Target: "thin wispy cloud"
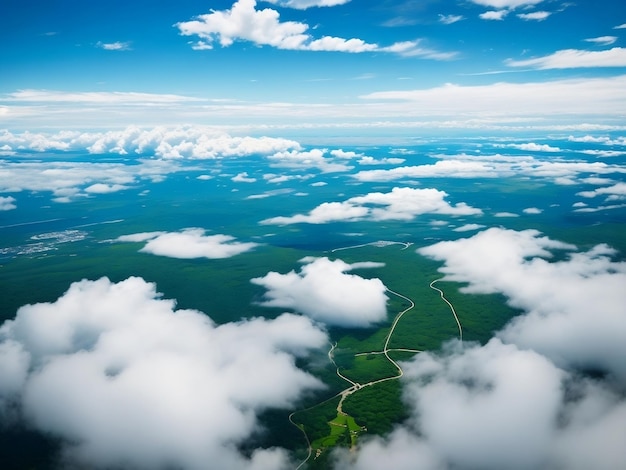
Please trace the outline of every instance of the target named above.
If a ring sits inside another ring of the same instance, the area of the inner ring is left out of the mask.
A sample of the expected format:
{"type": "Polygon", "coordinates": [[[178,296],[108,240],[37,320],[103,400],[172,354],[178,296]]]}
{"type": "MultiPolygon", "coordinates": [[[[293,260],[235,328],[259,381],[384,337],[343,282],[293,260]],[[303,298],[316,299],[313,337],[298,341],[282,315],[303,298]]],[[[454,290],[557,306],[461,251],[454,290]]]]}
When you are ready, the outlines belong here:
{"type": "Polygon", "coordinates": [[[138,92],[74,92],[54,90],[41,90],[25,89],[10,93],[4,98],[8,101],[25,102],[62,102],[85,103],[114,104],[120,104],[129,103],[136,104],[189,102],[192,101],[200,102],[206,100],[193,97],[173,94],[157,94],[138,92]]]}
{"type": "Polygon", "coordinates": [[[499,9],[513,9],[521,7],[528,7],[536,5],[543,2],[543,0],[471,0],[472,3],[483,6],[499,9]]]}
{"type": "Polygon", "coordinates": [[[505,64],[512,67],[531,67],[539,69],[557,69],[580,68],[603,67],[622,67],[626,66],[626,48],[616,47],[608,50],[598,51],[579,50],[573,49],[561,50],[547,56],[540,57],[522,60],[506,59],[505,64]]]}
{"type": "Polygon", "coordinates": [[[449,25],[461,21],[465,19],[462,15],[457,15],[449,14],[447,15],[439,14],[439,21],[444,24],[449,25]]]}
{"type": "Polygon", "coordinates": [[[203,14],[190,21],[180,22],[175,25],[183,36],[198,36],[199,40],[192,44],[193,48],[203,50],[212,49],[217,41],[221,47],[228,47],[237,41],[246,41],[261,46],[269,46],[277,49],[328,52],[362,53],[367,52],[387,52],[407,56],[417,56],[439,60],[448,59],[450,53],[443,53],[421,47],[418,40],[397,42],[386,47],[357,38],[345,38],[333,36],[324,36],[316,38],[308,32],[310,28],[308,24],[294,21],[281,21],[278,11],[268,8],[257,10],[256,0],[237,0],[229,10],[213,11],[207,14],[203,14]]]}
{"type": "Polygon", "coordinates": [[[521,19],[527,21],[542,21],[546,19],[552,14],[551,12],[543,11],[537,11],[535,12],[527,13],[523,13],[516,15],[521,19]]]}
{"type": "Polygon", "coordinates": [[[118,42],[107,43],[99,41],[96,44],[97,47],[108,51],[127,51],[131,50],[131,42],[124,42],[116,41],[118,42]]]}
{"type": "Polygon", "coordinates": [[[286,7],[303,10],[313,7],[331,7],[346,4],[352,0],[265,0],[268,2],[279,6],[286,7]]]}
{"type": "Polygon", "coordinates": [[[602,37],[589,38],[585,39],[586,42],[590,42],[598,45],[605,46],[611,45],[615,43],[616,42],[618,38],[615,36],[600,36],[602,37]]]}

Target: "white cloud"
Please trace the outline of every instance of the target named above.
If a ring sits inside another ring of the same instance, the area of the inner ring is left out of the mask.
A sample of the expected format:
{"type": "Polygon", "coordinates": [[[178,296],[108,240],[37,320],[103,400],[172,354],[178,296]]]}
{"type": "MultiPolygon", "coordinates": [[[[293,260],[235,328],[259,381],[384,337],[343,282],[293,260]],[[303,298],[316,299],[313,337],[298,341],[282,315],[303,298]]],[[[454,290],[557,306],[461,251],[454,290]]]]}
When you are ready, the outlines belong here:
{"type": "Polygon", "coordinates": [[[434,214],[458,216],[463,215],[482,215],[482,210],[469,206],[463,202],[451,205],[444,199],[449,195],[443,191],[429,188],[421,189],[395,187],[388,193],[376,192],[350,198],[342,202],[329,202],[321,204],[306,214],[297,214],[289,217],[281,216],[263,220],[262,224],[286,225],[300,223],[321,224],[335,222],[348,222],[362,220],[410,220],[419,215],[426,214],[434,214]]]}
{"type": "Polygon", "coordinates": [[[128,189],[128,186],[123,185],[119,184],[112,184],[96,183],[89,186],[84,189],[85,193],[100,194],[104,194],[116,192],[128,189]]]}
{"type": "Polygon", "coordinates": [[[290,467],[286,452],[279,449],[257,449],[246,457],[236,449],[258,429],[257,415],[265,409],[290,407],[307,390],[321,387],[318,380],[295,367],[295,357],[306,355],[309,349],[321,347],[326,341],[326,335],[305,318],[285,314],[274,320],[255,319],[216,326],[207,315],[191,310],[174,310],[175,301],[161,299],[154,285],[134,277],[118,283],[104,279],[74,283],[57,302],[24,306],[18,310],[15,320],[5,322],[0,329],[0,370],[4,373],[0,388],[0,404],[16,406],[34,429],[60,439],[64,449],[62,467],[114,468],[129,467],[140,469],[174,467],[196,470],[208,467],[258,470],[290,467]]]}
{"type": "Polygon", "coordinates": [[[405,117],[410,116],[416,117],[431,113],[438,115],[456,116],[466,112],[468,116],[485,115],[494,117],[503,116],[540,116],[561,115],[571,113],[595,114],[618,113],[626,107],[626,75],[607,78],[579,79],[568,79],[551,81],[518,83],[499,82],[487,85],[462,86],[450,83],[429,89],[383,91],[362,95],[361,98],[379,104],[377,111],[383,115],[387,112],[399,113],[403,112],[405,117]],[[577,96],[574,101],[571,96],[577,96]],[[400,102],[395,106],[394,101],[400,102]]]}
{"type": "Polygon", "coordinates": [[[234,182],[236,182],[253,183],[257,181],[257,179],[249,176],[247,172],[242,172],[230,179],[234,182]]]}
{"type": "Polygon", "coordinates": [[[377,159],[373,157],[368,156],[364,156],[357,161],[361,165],[396,165],[404,163],[405,159],[401,158],[389,157],[377,159]]]}
{"type": "Polygon", "coordinates": [[[179,232],[153,232],[124,235],[115,240],[122,242],[137,242],[148,241],[140,251],[157,255],[184,259],[201,258],[218,259],[231,257],[251,250],[260,245],[252,242],[236,242],[234,237],[220,234],[210,235],[205,235],[206,230],[199,228],[189,228],[179,232]]]}
{"type": "Polygon", "coordinates": [[[268,289],[261,305],[273,307],[289,308],[308,316],[314,320],[330,325],[336,325],[348,327],[368,327],[386,319],[386,288],[380,279],[366,279],[347,272],[357,268],[381,266],[377,263],[374,265],[348,264],[340,260],[330,260],[326,258],[306,258],[299,273],[292,271],[286,274],[271,272],[262,277],[250,280],[255,284],[260,285],[268,289]]]}
{"type": "Polygon", "coordinates": [[[345,151],[341,149],[335,149],[330,151],[331,155],[337,158],[344,159],[352,159],[365,156],[363,155],[365,154],[355,152],[353,151],[345,151]]]}
{"type": "Polygon", "coordinates": [[[609,196],[607,200],[613,200],[626,199],[626,183],[620,182],[611,186],[599,188],[591,191],[583,191],[576,194],[583,197],[591,198],[603,195],[609,196]]]}
{"type": "Polygon", "coordinates": [[[560,152],[561,150],[560,148],[551,146],[547,144],[537,144],[533,142],[528,143],[520,144],[509,144],[508,147],[515,148],[526,151],[539,152],[560,152]]]}
{"type": "Polygon", "coordinates": [[[536,215],[542,213],[543,211],[542,209],[534,207],[531,207],[523,209],[523,213],[530,215],[536,215]]]}
{"type": "Polygon", "coordinates": [[[614,27],[613,29],[626,29],[626,23],[619,25],[614,27]]]}
{"type": "Polygon", "coordinates": [[[626,66],[626,48],[615,47],[611,49],[600,51],[593,51],[570,49],[558,51],[550,55],[536,58],[520,60],[506,59],[505,64],[511,67],[530,67],[543,70],[550,69],[584,68],[591,67],[622,67],[626,66]]]}
{"type": "MultiPolygon", "coordinates": [[[[342,162],[335,162],[331,159],[324,156],[328,150],[324,149],[315,148],[307,151],[296,150],[284,151],[278,152],[272,155],[268,156],[271,166],[286,168],[316,168],[325,173],[344,172],[354,168],[342,162]]],[[[340,155],[339,160],[345,160],[345,155],[340,155]]],[[[334,153],[335,156],[340,154],[334,153]]]]}
{"type": "Polygon", "coordinates": [[[527,21],[542,21],[548,18],[551,14],[551,12],[543,11],[536,11],[534,12],[518,14],[517,16],[521,19],[527,21]]]}
{"type": "Polygon", "coordinates": [[[360,181],[392,181],[400,179],[413,178],[433,177],[466,178],[489,177],[496,177],[498,167],[491,163],[479,160],[475,161],[471,161],[466,159],[441,160],[432,165],[427,165],[409,166],[380,170],[364,170],[357,173],[353,177],[360,181]]]}
{"type": "Polygon", "coordinates": [[[586,213],[591,213],[603,211],[621,209],[626,208],[626,204],[613,204],[609,205],[603,205],[596,207],[581,207],[573,212],[586,213]]]}
{"type": "MultiPolygon", "coordinates": [[[[406,166],[389,169],[364,170],[352,175],[356,180],[368,182],[382,182],[406,179],[447,177],[445,178],[489,178],[519,176],[551,179],[556,182],[567,180],[571,184],[576,184],[575,178],[582,174],[597,174],[625,173],[626,169],[618,165],[608,165],[602,162],[544,160],[527,156],[505,156],[501,155],[483,156],[462,155],[452,156],[440,156],[444,158],[431,165],[406,166]]],[[[531,146],[535,150],[546,151],[547,148],[531,146]]]]}
{"type": "Polygon", "coordinates": [[[211,128],[201,126],[157,127],[146,129],[135,126],[130,126],[120,131],[90,132],[62,131],[53,135],[27,132],[14,134],[6,130],[0,131],[0,144],[4,144],[13,149],[26,149],[38,151],[57,150],[85,150],[94,154],[114,153],[123,155],[134,154],[142,155],[147,154],[169,159],[210,159],[245,156],[256,154],[268,155],[277,152],[302,149],[299,143],[288,139],[268,137],[233,136],[211,128]]]}
{"type": "Polygon", "coordinates": [[[376,158],[352,151],[345,151],[341,149],[330,150],[331,155],[336,158],[348,160],[353,159],[358,159],[357,162],[361,165],[374,165],[399,164],[403,163],[406,159],[390,157],[380,158],[376,158]]]}
{"type": "Polygon", "coordinates": [[[618,38],[615,36],[600,36],[602,37],[589,38],[585,39],[585,41],[604,46],[607,46],[612,44],[616,42],[618,38]]]}
{"type": "MultiPolygon", "coordinates": [[[[211,49],[216,41],[223,47],[228,47],[238,40],[249,41],[260,46],[268,46],[288,50],[331,51],[358,53],[375,51],[396,53],[402,55],[416,55],[436,59],[450,58],[439,56],[437,52],[420,48],[417,41],[397,43],[384,47],[356,38],[347,39],[339,37],[327,36],[315,38],[308,33],[309,25],[294,21],[281,22],[279,13],[275,10],[268,8],[256,10],[256,0],[237,0],[229,10],[214,11],[201,15],[190,21],[180,22],[175,25],[183,36],[196,36],[201,39],[193,47],[197,49],[211,49]]],[[[293,1],[287,2],[292,6],[306,7],[320,2],[293,1]]]]}
{"type": "Polygon", "coordinates": [[[16,200],[15,198],[10,196],[4,197],[0,196],[0,211],[6,211],[16,209],[17,206],[15,204],[16,200]]]}
{"type": "Polygon", "coordinates": [[[303,223],[320,224],[336,222],[347,222],[359,220],[363,220],[370,213],[367,208],[353,205],[347,202],[330,202],[328,203],[322,203],[307,214],[297,214],[293,216],[279,216],[263,220],[259,223],[270,225],[287,225],[299,223],[303,223]]]}
{"type": "Polygon", "coordinates": [[[505,212],[498,212],[494,214],[494,217],[503,218],[514,218],[519,217],[519,214],[513,213],[514,212],[509,212],[503,211],[505,212]]]}
{"type": "Polygon", "coordinates": [[[144,180],[158,181],[170,173],[180,171],[180,167],[171,163],[152,160],[141,160],[135,165],[128,165],[116,163],[106,163],[47,161],[13,161],[5,160],[0,162],[0,192],[7,192],[31,191],[35,192],[50,191],[59,202],[69,202],[77,198],[92,194],[111,192],[128,189],[128,185],[137,184],[144,180]]]}
{"type": "Polygon", "coordinates": [[[126,51],[131,50],[131,42],[121,42],[119,41],[111,43],[105,43],[100,41],[96,43],[97,48],[98,47],[108,51],[126,51]]]}
{"type": "Polygon", "coordinates": [[[510,10],[500,10],[496,11],[488,11],[483,13],[479,15],[480,18],[484,20],[493,20],[497,21],[502,20],[508,15],[509,11],[510,10]]]}
{"type": "Polygon", "coordinates": [[[331,7],[345,4],[350,2],[352,0],[265,0],[266,2],[274,4],[279,6],[286,7],[303,10],[312,7],[331,7]]]}
{"type": "Polygon", "coordinates": [[[444,24],[449,25],[464,20],[464,17],[461,15],[455,15],[451,14],[447,15],[439,14],[439,21],[444,24]]]}
{"type": "Polygon", "coordinates": [[[572,252],[566,260],[550,262],[551,250],[574,250],[574,246],[549,239],[532,229],[520,232],[491,228],[470,238],[453,242],[444,242],[419,250],[420,254],[444,261],[446,266],[441,269],[449,280],[469,283],[465,291],[475,293],[502,293],[514,307],[522,309],[528,314],[516,318],[498,335],[505,340],[539,352],[562,366],[599,369],[614,375],[626,385],[626,365],[622,359],[626,353],[626,318],[622,313],[622,305],[626,304],[626,293],[621,286],[626,285],[626,263],[610,260],[616,252],[605,245],[599,245],[586,252],[572,252]]]}
{"type": "MultiPolygon", "coordinates": [[[[230,136],[223,131],[227,127],[235,134],[278,132],[287,129],[314,130],[359,129],[365,131],[380,129],[408,129],[545,130],[564,132],[604,132],[625,130],[619,119],[626,105],[626,75],[612,77],[582,78],[521,83],[496,82],[489,84],[470,86],[451,84],[416,90],[389,90],[359,96],[341,103],[333,102],[232,102],[228,101],[196,102],[164,97],[134,97],[98,96],[96,102],[80,95],[75,101],[14,101],[4,114],[0,105],[0,121],[13,128],[53,128],[58,126],[58,116],[62,114],[67,127],[84,128],[88,126],[118,128],[125,125],[157,126],[141,132],[149,132],[158,143],[151,142],[157,155],[167,155],[173,158],[219,158],[223,150],[233,156],[253,146],[277,145],[282,140],[286,146],[288,139],[251,138],[230,136]],[[199,121],[212,123],[215,127],[185,126],[179,124],[199,121]],[[165,140],[164,145],[157,149],[160,140],[165,140]]],[[[117,152],[116,139],[106,141],[117,152]]],[[[287,146],[273,151],[291,150],[297,147],[287,146]]],[[[62,144],[72,143],[72,139],[64,138],[62,144]]],[[[134,141],[122,139],[128,145],[134,141]]],[[[106,133],[85,133],[91,135],[106,133]]]]}
{"type": "Polygon", "coordinates": [[[484,225],[478,224],[466,224],[464,225],[453,229],[453,231],[458,232],[462,232],[473,231],[478,230],[485,227],[484,225]]]}

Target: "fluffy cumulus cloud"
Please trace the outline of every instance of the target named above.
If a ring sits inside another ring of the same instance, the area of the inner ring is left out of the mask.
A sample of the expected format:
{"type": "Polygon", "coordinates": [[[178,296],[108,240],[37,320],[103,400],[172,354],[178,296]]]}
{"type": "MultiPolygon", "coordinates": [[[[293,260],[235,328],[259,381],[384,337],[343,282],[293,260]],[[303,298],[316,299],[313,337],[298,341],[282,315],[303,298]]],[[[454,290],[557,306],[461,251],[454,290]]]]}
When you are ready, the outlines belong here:
{"type": "Polygon", "coordinates": [[[471,293],[501,293],[522,312],[485,345],[451,342],[438,352],[421,354],[403,365],[404,399],[410,410],[410,418],[388,436],[363,442],[356,454],[338,453],[336,469],[379,469],[382,461],[398,469],[526,469],[530,468],[605,469],[622,468],[626,463],[623,442],[626,437],[626,369],[622,359],[626,351],[626,317],[623,310],[626,300],[622,286],[626,284],[626,263],[614,261],[615,252],[603,244],[582,252],[574,246],[548,238],[533,230],[517,231],[492,228],[466,239],[440,243],[418,250],[421,254],[442,261],[445,279],[466,284],[465,291],[471,293]],[[593,378],[583,373],[594,371],[593,378]],[[556,251],[560,258],[551,260],[556,251]]]}
{"type": "Polygon", "coordinates": [[[0,370],[3,374],[0,389],[0,406],[20,410],[21,417],[34,429],[59,438],[63,446],[62,459],[65,467],[154,469],[172,466],[191,470],[207,468],[207,461],[215,468],[252,469],[273,469],[290,467],[286,453],[278,449],[259,449],[244,457],[236,447],[258,430],[257,414],[267,408],[291,406],[306,390],[320,387],[318,381],[295,366],[295,358],[326,343],[326,336],[306,318],[287,314],[272,320],[256,319],[216,326],[208,316],[196,311],[174,309],[175,301],[161,299],[154,285],[134,277],[118,283],[103,279],[75,283],[56,302],[23,306],[14,318],[0,326],[0,370]]]}
{"type": "Polygon", "coordinates": [[[234,182],[250,183],[253,183],[257,181],[257,179],[253,177],[250,177],[247,172],[243,172],[239,173],[230,179],[234,182]]]}
{"type": "Polygon", "coordinates": [[[360,165],[395,165],[403,163],[405,159],[393,157],[376,158],[352,151],[346,151],[339,149],[334,150],[330,150],[330,154],[338,159],[342,159],[347,160],[356,159],[360,165]]]}
{"type": "Polygon", "coordinates": [[[573,246],[541,236],[536,230],[516,231],[492,228],[467,239],[440,243],[420,250],[421,254],[444,261],[445,265],[441,270],[449,280],[469,283],[464,291],[474,293],[502,293],[514,307],[524,310],[527,314],[516,319],[498,335],[502,338],[544,354],[559,365],[600,370],[613,375],[626,385],[626,365],[622,359],[626,353],[626,318],[622,307],[626,301],[626,294],[621,286],[626,285],[626,263],[611,261],[615,251],[605,245],[599,245],[585,252],[572,252],[564,260],[549,262],[553,250],[575,250],[573,246]]]}
{"type": "Polygon", "coordinates": [[[626,200],[626,183],[620,182],[610,186],[603,187],[590,191],[583,191],[578,193],[578,195],[584,197],[588,198],[592,198],[603,195],[607,197],[606,200],[609,201],[622,200],[626,200]]]}
{"type": "Polygon", "coordinates": [[[537,152],[560,152],[561,150],[560,148],[551,146],[547,144],[539,144],[532,142],[521,144],[508,144],[507,147],[515,148],[526,151],[537,152]]]}
{"type": "Polygon", "coordinates": [[[327,258],[305,258],[300,272],[292,271],[286,274],[271,272],[263,277],[252,279],[253,283],[267,288],[262,305],[273,307],[289,308],[308,316],[317,321],[330,325],[336,325],[348,327],[368,327],[385,319],[387,315],[386,306],[387,299],[386,288],[380,279],[366,279],[348,272],[354,269],[366,267],[378,267],[378,264],[348,264],[340,260],[331,260],[327,258]]]}
{"type": "Polygon", "coordinates": [[[443,191],[430,188],[420,189],[395,187],[388,193],[376,192],[350,198],[342,202],[335,202],[323,203],[312,210],[307,214],[298,214],[286,217],[281,216],[263,220],[261,224],[268,224],[285,225],[299,223],[305,223],[318,224],[342,221],[346,222],[364,220],[410,220],[419,215],[426,214],[434,214],[458,216],[465,215],[478,215],[483,214],[481,210],[470,206],[463,202],[452,205],[444,199],[449,195],[443,191]]]}
{"type": "MultiPolygon", "coordinates": [[[[160,182],[170,173],[189,170],[189,165],[185,168],[177,161],[187,159],[193,160],[216,159],[254,155],[269,156],[284,153],[296,156],[301,144],[292,140],[266,137],[235,137],[203,127],[192,126],[171,128],[161,127],[146,129],[132,126],[119,131],[91,132],[62,131],[55,134],[31,133],[13,133],[7,130],[0,131],[0,147],[8,152],[85,151],[91,154],[115,154],[128,156],[129,163],[88,161],[56,161],[51,158],[43,160],[16,160],[5,159],[0,161],[0,192],[39,191],[51,191],[55,202],[71,202],[77,198],[126,190],[141,185],[144,181],[160,182]]],[[[322,166],[324,170],[333,171],[341,169],[323,158],[310,162],[305,158],[293,157],[303,166],[322,166]]]]}
{"type": "Polygon", "coordinates": [[[626,415],[626,405],[617,393],[597,382],[579,378],[559,368],[540,354],[494,339],[484,346],[472,345],[450,345],[439,354],[423,353],[412,362],[404,364],[405,400],[412,410],[410,420],[385,439],[377,438],[363,445],[355,458],[346,454],[341,454],[336,468],[366,470],[379,468],[382,462],[396,469],[494,469],[564,468],[581,470],[591,467],[607,470],[623,466],[625,460],[620,443],[626,436],[623,420],[626,415]]]}
{"type": "MultiPolygon", "coordinates": [[[[315,38],[308,33],[310,25],[294,21],[281,21],[279,12],[270,8],[258,10],[256,0],[237,0],[229,10],[222,10],[200,15],[191,21],[180,22],[175,25],[183,36],[196,36],[200,39],[191,46],[197,50],[212,49],[215,42],[219,42],[220,46],[227,47],[238,41],[248,41],[260,46],[267,46],[289,50],[328,51],[352,53],[359,53],[376,51],[393,53],[410,56],[421,56],[436,59],[449,59],[451,55],[421,48],[418,41],[407,41],[385,46],[367,42],[358,38],[345,38],[330,36],[315,38]]],[[[339,0],[319,1],[295,0],[273,2],[301,8],[312,6],[331,6],[343,2],[339,0]]]]}
{"type": "Polygon", "coordinates": [[[509,11],[507,10],[497,10],[495,11],[488,11],[480,14],[479,17],[484,20],[489,20],[498,21],[502,20],[508,15],[509,11]]]}
{"type": "Polygon", "coordinates": [[[0,144],[14,150],[32,150],[37,151],[60,150],[85,150],[93,154],[102,154],[111,153],[123,155],[131,154],[144,155],[154,155],[165,158],[211,159],[244,156],[256,154],[266,155],[282,151],[301,149],[299,143],[288,139],[265,137],[238,137],[200,126],[142,128],[135,126],[130,126],[122,130],[99,132],[62,131],[56,134],[49,134],[25,132],[16,134],[6,130],[0,131],[0,144]]]}
{"type": "Polygon", "coordinates": [[[350,171],[353,167],[343,163],[347,159],[346,152],[340,153],[334,151],[330,153],[331,157],[326,156],[328,149],[316,148],[309,150],[293,150],[277,152],[267,157],[271,166],[282,168],[292,168],[296,169],[303,168],[316,168],[325,173],[341,172],[350,171]]]}
{"type": "Polygon", "coordinates": [[[221,234],[205,235],[206,230],[199,228],[189,228],[178,232],[149,232],[120,236],[116,240],[122,242],[148,242],[140,251],[166,257],[186,259],[199,258],[217,259],[228,258],[251,250],[260,245],[252,242],[237,242],[234,237],[221,234]]]}
{"type": "Polygon", "coordinates": [[[6,211],[16,209],[15,198],[10,196],[6,196],[8,197],[0,197],[0,211],[6,211]]]}

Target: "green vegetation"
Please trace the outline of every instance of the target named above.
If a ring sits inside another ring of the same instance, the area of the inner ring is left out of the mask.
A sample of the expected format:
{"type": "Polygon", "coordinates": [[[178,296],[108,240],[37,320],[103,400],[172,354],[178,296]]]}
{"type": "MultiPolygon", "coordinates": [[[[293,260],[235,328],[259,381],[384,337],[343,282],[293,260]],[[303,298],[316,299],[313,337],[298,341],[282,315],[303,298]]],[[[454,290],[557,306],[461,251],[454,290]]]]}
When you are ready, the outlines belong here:
{"type": "Polygon", "coordinates": [[[363,388],[345,399],[343,406],[344,411],[350,415],[355,417],[358,424],[364,426],[369,434],[383,435],[391,431],[394,424],[399,422],[407,417],[407,412],[401,400],[401,383],[397,380],[390,380],[363,388]]]}
{"type": "MultiPolygon", "coordinates": [[[[394,377],[400,374],[397,369],[383,354],[369,354],[360,356],[351,356],[350,366],[345,368],[340,368],[340,371],[347,377],[357,383],[362,384],[388,377],[394,377]]],[[[337,362],[338,366],[341,363],[337,362]]]]}
{"type": "MultiPolygon", "coordinates": [[[[399,322],[389,343],[391,349],[433,350],[439,347],[443,341],[458,337],[458,327],[448,306],[428,284],[441,276],[437,272],[438,264],[415,254],[414,249],[403,250],[398,246],[368,247],[331,253],[300,247],[261,246],[242,257],[219,260],[184,260],[161,257],[138,252],[141,245],[133,243],[94,243],[85,241],[59,246],[57,251],[34,257],[18,257],[10,261],[12,269],[0,275],[0,293],[3,297],[2,319],[12,318],[19,306],[34,302],[54,301],[75,281],[82,278],[95,279],[105,275],[116,282],[133,275],[154,282],[164,297],[177,299],[177,308],[191,308],[206,312],[217,324],[260,315],[273,318],[285,309],[270,309],[257,305],[265,290],[249,282],[251,278],[265,275],[269,269],[288,273],[303,256],[326,256],[340,258],[349,263],[366,260],[385,263],[385,267],[359,270],[358,275],[365,277],[379,277],[389,288],[415,301],[415,307],[405,313],[399,322]]],[[[396,379],[360,388],[344,400],[342,414],[337,411],[339,397],[328,399],[351,385],[337,375],[335,366],[328,360],[326,348],[306,359],[299,359],[298,366],[310,372],[327,385],[327,389],[305,399],[303,409],[294,413],[292,419],[307,436],[313,448],[313,456],[307,468],[327,468],[330,447],[353,447],[366,427],[368,434],[384,435],[408,415],[401,399],[401,383],[396,379]]],[[[395,316],[411,305],[406,299],[388,293],[388,318],[376,327],[363,329],[332,328],[329,332],[330,340],[337,343],[334,359],[341,373],[353,381],[362,384],[398,375],[398,369],[381,353],[395,316]]],[[[506,305],[501,295],[465,295],[456,283],[440,282],[436,285],[444,291],[446,298],[454,305],[463,327],[464,339],[485,342],[517,312],[506,305]]],[[[255,444],[277,445],[293,450],[298,458],[306,458],[306,439],[288,420],[289,411],[269,410],[259,419],[267,430],[264,435],[256,436],[255,444]]],[[[113,224],[94,228],[96,239],[110,239],[124,234],[113,224]]],[[[396,360],[409,360],[416,353],[390,350],[390,356],[396,360]]]]}
{"type": "Polygon", "coordinates": [[[310,408],[293,413],[292,419],[307,435],[311,443],[322,441],[329,433],[329,422],[337,416],[337,407],[341,398],[337,397],[310,408]]]}

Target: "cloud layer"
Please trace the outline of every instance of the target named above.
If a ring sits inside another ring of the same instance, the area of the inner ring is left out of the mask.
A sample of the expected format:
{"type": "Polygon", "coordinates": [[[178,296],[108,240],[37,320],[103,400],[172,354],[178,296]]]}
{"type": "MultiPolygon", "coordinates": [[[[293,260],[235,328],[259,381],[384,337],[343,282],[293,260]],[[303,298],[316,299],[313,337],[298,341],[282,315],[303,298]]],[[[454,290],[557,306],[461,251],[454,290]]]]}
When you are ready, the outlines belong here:
{"type": "Polygon", "coordinates": [[[378,278],[366,279],[348,272],[354,269],[364,267],[373,267],[377,265],[348,264],[340,260],[330,260],[326,258],[304,258],[304,264],[299,273],[292,271],[286,274],[271,272],[262,277],[252,279],[252,283],[268,288],[261,306],[289,308],[304,314],[317,321],[330,325],[350,327],[368,327],[385,319],[387,315],[386,306],[387,299],[385,286],[378,278]]]}
{"type": "Polygon", "coordinates": [[[104,279],[74,283],[57,302],[24,306],[18,310],[15,320],[5,322],[0,329],[0,370],[4,373],[0,388],[0,404],[5,412],[14,405],[35,429],[62,439],[65,465],[75,464],[96,468],[129,467],[141,469],[161,468],[166,465],[189,469],[204,469],[209,461],[214,468],[273,469],[289,466],[285,452],[277,449],[257,450],[248,458],[240,454],[236,447],[257,430],[256,414],[267,408],[291,406],[305,390],[320,387],[317,380],[294,366],[295,358],[325,343],[327,337],[307,319],[287,314],[273,320],[256,319],[217,326],[204,313],[188,310],[174,311],[174,301],[160,299],[154,285],[134,277],[118,283],[104,279]]]}
{"type": "Polygon", "coordinates": [[[63,131],[56,134],[14,133],[7,130],[0,131],[0,146],[5,146],[7,150],[32,150],[40,152],[51,150],[86,150],[92,154],[101,154],[110,153],[123,155],[132,154],[140,155],[151,154],[164,158],[214,159],[219,158],[245,156],[255,154],[271,154],[283,151],[300,149],[299,143],[288,139],[265,137],[236,137],[210,128],[199,126],[142,128],[135,126],[129,126],[124,129],[100,132],[63,131]]]}
{"type": "Polygon", "coordinates": [[[519,232],[493,228],[480,233],[471,238],[452,242],[444,242],[419,250],[426,256],[445,261],[446,265],[442,270],[450,280],[470,283],[464,290],[475,293],[503,293],[513,306],[522,309],[528,313],[512,321],[499,335],[503,339],[539,352],[561,366],[600,370],[613,375],[626,385],[626,366],[621,359],[626,353],[626,318],[622,311],[626,296],[620,286],[626,284],[626,263],[611,261],[615,251],[604,245],[599,245],[586,252],[572,253],[565,261],[549,262],[552,250],[573,250],[573,246],[552,240],[533,230],[519,232]]]}
{"type": "Polygon", "coordinates": [[[612,260],[615,252],[603,244],[581,253],[574,246],[545,237],[535,230],[517,231],[492,228],[466,239],[440,243],[418,250],[421,254],[442,261],[445,279],[466,284],[464,291],[471,293],[500,293],[523,312],[485,345],[450,342],[441,351],[418,354],[412,361],[404,363],[404,398],[411,411],[411,417],[387,437],[374,439],[362,444],[357,454],[338,453],[336,469],[378,469],[383,464],[399,469],[526,469],[531,468],[606,469],[621,468],[626,462],[622,444],[626,436],[626,369],[623,363],[626,340],[626,317],[623,311],[626,299],[622,286],[626,285],[626,263],[612,260]],[[594,379],[580,373],[593,370],[594,379]]]}

